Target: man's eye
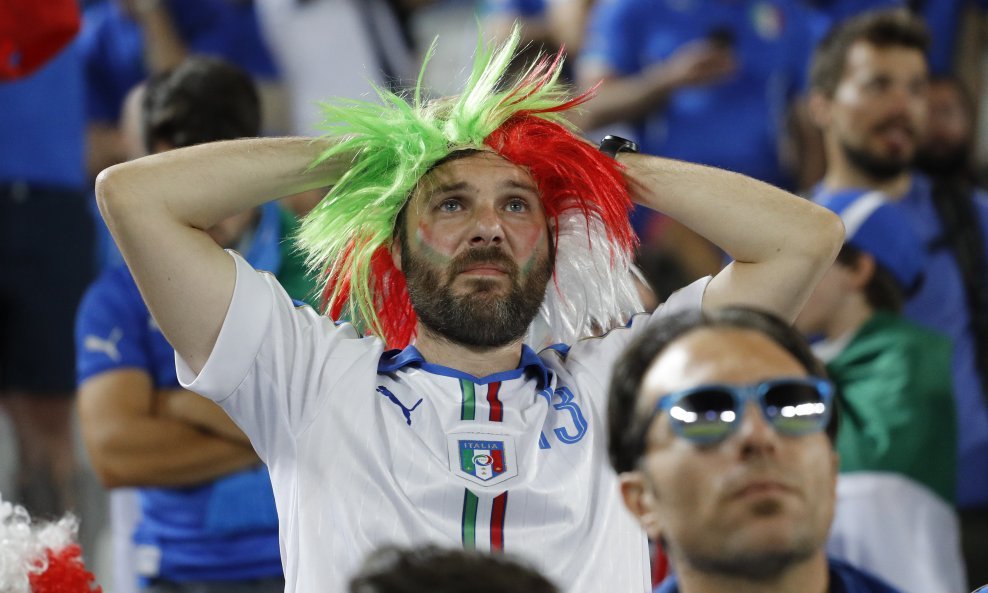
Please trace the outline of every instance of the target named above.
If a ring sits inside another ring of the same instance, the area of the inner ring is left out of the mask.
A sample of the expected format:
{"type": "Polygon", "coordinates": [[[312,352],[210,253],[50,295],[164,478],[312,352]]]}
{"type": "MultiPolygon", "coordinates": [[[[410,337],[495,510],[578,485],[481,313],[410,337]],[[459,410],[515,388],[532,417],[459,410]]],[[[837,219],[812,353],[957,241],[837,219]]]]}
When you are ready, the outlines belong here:
{"type": "Polygon", "coordinates": [[[508,202],[506,207],[508,211],[513,212],[523,212],[527,211],[528,205],[526,201],[518,199],[516,199],[508,202]]]}
{"type": "Polygon", "coordinates": [[[447,199],[440,202],[437,208],[439,211],[446,212],[453,212],[459,210],[461,207],[459,200],[453,199],[447,199]]]}

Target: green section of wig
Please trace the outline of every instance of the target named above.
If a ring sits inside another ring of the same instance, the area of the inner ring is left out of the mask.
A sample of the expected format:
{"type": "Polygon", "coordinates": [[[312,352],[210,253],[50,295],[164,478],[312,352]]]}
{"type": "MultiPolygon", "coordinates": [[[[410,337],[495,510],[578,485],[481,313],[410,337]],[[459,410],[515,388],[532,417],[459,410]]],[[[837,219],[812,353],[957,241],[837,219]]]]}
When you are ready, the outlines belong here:
{"type": "Polygon", "coordinates": [[[509,39],[496,49],[480,40],[468,82],[460,95],[430,102],[423,101],[422,76],[434,52],[435,42],[428,52],[410,100],[375,86],[381,103],[343,99],[322,104],[327,138],[340,139],[315,160],[312,167],[330,159],[353,158],[351,167],[303,221],[298,236],[299,245],[306,253],[307,265],[326,281],[324,297],[329,305],[347,303],[340,316],[355,322],[361,330],[385,337],[377,309],[388,305],[386,295],[375,295],[372,258],[380,248],[390,246],[396,218],[421,177],[439,160],[458,149],[481,147],[485,138],[516,114],[531,114],[568,126],[558,112],[572,105],[563,84],[558,82],[562,59],[545,59],[531,66],[517,83],[507,86],[506,75],[519,43],[521,29],[516,25],[509,39]]]}

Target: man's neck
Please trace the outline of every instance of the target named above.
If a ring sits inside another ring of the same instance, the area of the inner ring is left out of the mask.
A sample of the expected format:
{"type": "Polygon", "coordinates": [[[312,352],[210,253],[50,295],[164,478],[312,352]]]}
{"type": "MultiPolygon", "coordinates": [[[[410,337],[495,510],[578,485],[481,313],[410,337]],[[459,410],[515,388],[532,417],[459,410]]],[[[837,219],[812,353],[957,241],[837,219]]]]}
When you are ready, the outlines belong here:
{"type": "Polygon", "coordinates": [[[476,377],[483,377],[496,373],[516,369],[520,361],[523,340],[521,339],[499,347],[471,347],[456,343],[436,334],[420,324],[417,329],[418,335],[415,345],[426,361],[468,373],[476,377]]]}
{"type": "Polygon", "coordinates": [[[823,187],[830,192],[856,188],[866,188],[883,192],[891,199],[895,200],[904,196],[908,191],[912,182],[912,172],[908,169],[894,177],[882,180],[877,180],[847,163],[841,163],[829,168],[822,181],[823,187]]]}
{"type": "Polygon", "coordinates": [[[874,308],[869,304],[865,295],[861,293],[854,293],[845,300],[839,309],[830,316],[823,331],[827,340],[837,340],[847,335],[858,331],[875,313],[874,308]]]}
{"type": "Polygon", "coordinates": [[[825,554],[822,550],[810,559],[792,566],[772,580],[755,581],[724,575],[699,572],[682,562],[677,564],[679,593],[721,593],[728,591],[735,593],[827,593],[829,589],[829,568],[825,554]]]}

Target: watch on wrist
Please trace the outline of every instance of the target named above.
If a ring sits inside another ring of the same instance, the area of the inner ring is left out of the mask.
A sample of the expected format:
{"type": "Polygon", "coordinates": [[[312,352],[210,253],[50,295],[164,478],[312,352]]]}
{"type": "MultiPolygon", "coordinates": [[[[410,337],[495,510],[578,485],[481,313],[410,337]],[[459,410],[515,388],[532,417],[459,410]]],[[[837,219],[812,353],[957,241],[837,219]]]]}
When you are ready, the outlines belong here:
{"type": "Polygon", "coordinates": [[[614,159],[619,152],[639,153],[639,148],[637,143],[622,137],[614,135],[608,135],[603,138],[599,144],[599,150],[614,159]]]}

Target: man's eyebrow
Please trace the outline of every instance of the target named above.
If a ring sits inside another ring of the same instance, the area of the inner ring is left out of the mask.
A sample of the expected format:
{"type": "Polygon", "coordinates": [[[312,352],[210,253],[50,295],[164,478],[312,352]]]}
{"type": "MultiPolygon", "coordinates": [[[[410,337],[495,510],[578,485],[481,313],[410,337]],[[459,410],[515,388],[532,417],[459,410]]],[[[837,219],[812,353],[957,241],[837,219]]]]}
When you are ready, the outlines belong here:
{"type": "Polygon", "coordinates": [[[466,181],[462,181],[453,183],[440,184],[431,188],[430,193],[432,195],[449,192],[458,191],[468,188],[471,185],[466,181]]]}
{"type": "Polygon", "coordinates": [[[536,186],[530,183],[512,179],[503,181],[500,185],[503,187],[506,187],[525,190],[533,192],[538,194],[538,190],[536,186]]]}

